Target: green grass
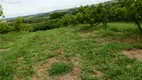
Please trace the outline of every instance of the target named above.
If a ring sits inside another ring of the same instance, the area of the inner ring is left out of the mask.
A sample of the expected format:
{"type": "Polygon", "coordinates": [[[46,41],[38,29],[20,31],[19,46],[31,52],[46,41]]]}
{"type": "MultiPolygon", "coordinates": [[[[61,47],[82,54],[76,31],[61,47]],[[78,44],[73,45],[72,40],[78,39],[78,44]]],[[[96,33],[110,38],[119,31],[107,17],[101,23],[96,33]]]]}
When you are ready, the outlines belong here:
{"type": "Polygon", "coordinates": [[[73,65],[71,63],[59,62],[58,63],[54,63],[51,67],[52,68],[48,70],[49,75],[52,76],[62,75],[68,73],[70,73],[73,69],[73,65]]]}
{"type": "MultiPolygon", "coordinates": [[[[14,80],[18,79],[27,80],[31,80],[33,77],[38,75],[38,71],[37,67],[44,67],[45,71],[43,73],[44,75],[48,75],[47,71],[51,72],[51,75],[61,74],[67,71],[71,71],[67,64],[62,63],[58,63],[55,65],[48,67],[43,65],[47,65],[52,63],[49,61],[55,58],[61,62],[65,62],[72,63],[74,64],[72,65],[79,66],[80,69],[79,76],[82,80],[94,80],[99,79],[97,76],[97,71],[101,71],[104,75],[100,78],[103,80],[109,79],[114,80],[141,80],[142,78],[142,62],[141,62],[136,59],[131,59],[121,53],[123,50],[142,49],[142,36],[135,24],[129,23],[109,23],[107,28],[103,28],[99,26],[90,28],[85,25],[78,25],[75,27],[71,27],[61,28],[45,31],[31,32],[33,33],[25,32],[12,33],[4,34],[0,35],[0,80],[14,80]],[[127,68],[128,64],[129,65],[133,66],[131,68],[127,68]],[[76,64],[77,61],[79,61],[79,64],[76,64]],[[68,68],[64,70],[63,66],[64,67],[68,68]],[[60,68],[56,67],[58,66],[62,68],[60,68]]],[[[41,80],[41,77],[37,77],[37,79],[41,80]]]]}

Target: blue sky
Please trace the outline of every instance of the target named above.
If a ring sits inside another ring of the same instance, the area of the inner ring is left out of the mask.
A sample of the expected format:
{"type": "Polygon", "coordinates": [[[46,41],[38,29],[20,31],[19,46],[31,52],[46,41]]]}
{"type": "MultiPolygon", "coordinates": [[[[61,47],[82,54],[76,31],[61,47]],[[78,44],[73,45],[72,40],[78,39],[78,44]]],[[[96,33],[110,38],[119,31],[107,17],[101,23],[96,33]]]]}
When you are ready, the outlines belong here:
{"type": "Polygon", "coordinates": [[[2,5],[4,12],[4,16],[5,14],[6,18],[12,17],[21,16],[27,15],[40,13],[45,12],[53,11],[54,10],[65,9],[69,8],[78,7],[81,5],[94,4],[101,2],[107,1],[109,0],[0,0],[0,4],[2,5]]]}

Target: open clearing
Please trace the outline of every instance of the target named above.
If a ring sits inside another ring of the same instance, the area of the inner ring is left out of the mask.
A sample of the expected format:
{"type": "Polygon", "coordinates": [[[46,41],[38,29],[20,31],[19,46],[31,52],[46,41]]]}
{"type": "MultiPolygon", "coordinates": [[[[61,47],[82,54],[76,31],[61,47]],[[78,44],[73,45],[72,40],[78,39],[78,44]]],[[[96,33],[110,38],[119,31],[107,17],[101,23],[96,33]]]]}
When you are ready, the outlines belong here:
{"type": "Polygon", "coordinates": [[[55,29],[51,30],[34,32],[30,33],[26,32],[11,33],[0,35],[0,80],[142,80],[142,34],[137,31],[133,24],[129,23],[109,23],[107,30],[99,27],[100,26],[86,29],[88,25],[79,25],[76,27],[68,27],[55,29]],[[54,63],[58,63],[59,62],[67,62],[73,64],[73,68],[71,72],[61,75],[53,76],[49,76],[48,71],[54,63]]]}

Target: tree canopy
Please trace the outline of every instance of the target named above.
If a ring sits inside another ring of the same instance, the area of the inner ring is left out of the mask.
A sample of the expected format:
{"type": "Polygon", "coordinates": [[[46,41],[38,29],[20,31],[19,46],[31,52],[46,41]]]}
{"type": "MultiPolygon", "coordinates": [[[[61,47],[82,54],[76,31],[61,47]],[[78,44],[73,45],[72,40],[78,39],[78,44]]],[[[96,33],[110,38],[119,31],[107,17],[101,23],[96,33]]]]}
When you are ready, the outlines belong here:
{"type": "Polygon", "coordinates": [[[2,16],[4,16],[3,13],[3,9],[0,3],[0,16],[4,17],[2,16]]]}

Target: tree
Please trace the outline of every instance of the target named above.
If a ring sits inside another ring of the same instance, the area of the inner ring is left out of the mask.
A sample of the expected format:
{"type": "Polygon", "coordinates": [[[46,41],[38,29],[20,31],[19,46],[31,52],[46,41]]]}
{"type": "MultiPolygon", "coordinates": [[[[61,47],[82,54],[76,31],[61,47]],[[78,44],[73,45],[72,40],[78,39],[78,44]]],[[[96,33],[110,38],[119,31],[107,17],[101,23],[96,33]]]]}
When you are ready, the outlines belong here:
{"type": "Polygon", "coordinates": [[[73,23],[73,25],[77,24],[77,20],[76,16],[69,14],[67,14],[61,18],[60,21],[60,25],[63,26],[72,25],[73,23]]]}
{"type": "Polygon", "coordinates": [[[0,6],[0,16],[4,17],[3,13],[3,9],[1,5],[0,6]]]}
{"type": "Polygon", "coordinates": [[[16,21],[14,23],[14,27],[16,31],[20,31],[22,27],[23,23],[23,18],[21,17],[17,17],[16,21]]]}
{"type": "Polygon", "coordinates": [[[85,6],[81,6],[79,9],[79,11],[77,15],[75,16],[79,16],[78,19],[80,22],[81,23],[89,23],[91,26],[96,25],[98,25],[101,21],[102,23],[102,16],[103,12],[102,14],[102,8],[103,8],[102,4],[98,4],[100,5],[95,6],[97,5],[85,6]]]}
{"type": "Polygon", "coordinates": [[[64,14],[60,12],[55,12],[50,15],[50,19],[52,19],[61,18],[64,14]]]}
{"type": "Polygon", "coordinates": [[[124,5],[125,11],[127,18],[128,18],[134,21],[137,25],[140,31],[142,32],[142,29],[140,25],[140,21],[142,20],[142,9],[141,11],[142,7],[142,0],[117,0],[119,4],[124,5]]]}

